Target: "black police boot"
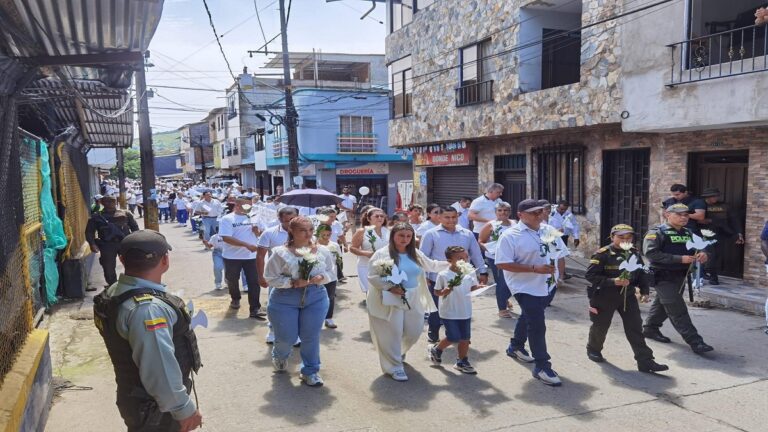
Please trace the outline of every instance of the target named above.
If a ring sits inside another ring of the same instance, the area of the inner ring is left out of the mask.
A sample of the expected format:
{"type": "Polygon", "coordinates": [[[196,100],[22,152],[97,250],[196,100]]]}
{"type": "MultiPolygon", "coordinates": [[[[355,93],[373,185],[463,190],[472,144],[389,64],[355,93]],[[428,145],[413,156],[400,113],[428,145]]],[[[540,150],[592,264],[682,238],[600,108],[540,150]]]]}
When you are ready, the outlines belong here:
{"type": "Polygon", "coordinates": [[[637,366],[639,371],[644,372],[649,372],[649,373],[665,371],[669,369],[667,365],[656,363],[653,359],[639,362],[637,366]]]}
{"type": "Polygon", "coordinates": [[[665,336],[658,330],[652,331],[654,330],[644,330],[642,333],[645,338],[654,340],[658,342],[665,343],[670,343],[671,339],[665,336]]]}
{"type": "Polygon", "coordinates": [[[710,346],[702,341],[691,345],[691,348],[695,354],[701,354],[712,351],[715,349],[711,346],[710,346]]]}
{"type": "Polygon", "coordinates": [[[594,362],[599,363],[605,362],[606,360],[602,355],[600,352],[597,352],[588,350],[587,353],[588,358],[594,362]]]}
{"type": "Polygon", "coordinates": [[[709,278],[708,283],[711,285],[720,285],[719,279],[717,274],[712,273],[709,278]]]}

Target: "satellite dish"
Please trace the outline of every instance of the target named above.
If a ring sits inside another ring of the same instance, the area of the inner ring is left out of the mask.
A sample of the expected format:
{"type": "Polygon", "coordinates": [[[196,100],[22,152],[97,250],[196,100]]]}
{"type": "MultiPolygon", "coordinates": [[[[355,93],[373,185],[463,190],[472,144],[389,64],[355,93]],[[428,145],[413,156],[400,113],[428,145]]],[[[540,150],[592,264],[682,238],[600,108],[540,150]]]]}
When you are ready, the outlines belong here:
{"type": "Polygon", "coordinates": [[[365,196],[369,194],[370,193],[370,189],[368,187],[364,186],[363,186],[359,188],[359,191],[360,195],[365,196]]]}

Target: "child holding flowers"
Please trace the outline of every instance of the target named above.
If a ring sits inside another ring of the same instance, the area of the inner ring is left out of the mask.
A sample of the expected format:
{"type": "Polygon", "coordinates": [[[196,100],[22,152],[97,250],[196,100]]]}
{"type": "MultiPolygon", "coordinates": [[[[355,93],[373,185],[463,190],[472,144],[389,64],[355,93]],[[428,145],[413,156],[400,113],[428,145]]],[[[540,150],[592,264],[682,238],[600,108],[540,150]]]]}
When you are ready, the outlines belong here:
{"type": "Polygon", "coordinates": [[[477,374],[475,369],[468,360],[468,352],[470,343],[472,306],[469,293],[484,286],[479,285],[475,273],[476,269],[468,262],[469,258],[467,251],[461,246],[449,246],[445,252],[446,260],[450,263],[450,267],[438,273],[435,285],[434,292],[439,298],[439,313],[442,323],[446,330],[446,337],[436,344],[430,345],[428,349],[429,356],[433,363],[440,364],[443,351],[452,345],[457,343],[457,360],[453,368],[467,374],[477,374]]]}

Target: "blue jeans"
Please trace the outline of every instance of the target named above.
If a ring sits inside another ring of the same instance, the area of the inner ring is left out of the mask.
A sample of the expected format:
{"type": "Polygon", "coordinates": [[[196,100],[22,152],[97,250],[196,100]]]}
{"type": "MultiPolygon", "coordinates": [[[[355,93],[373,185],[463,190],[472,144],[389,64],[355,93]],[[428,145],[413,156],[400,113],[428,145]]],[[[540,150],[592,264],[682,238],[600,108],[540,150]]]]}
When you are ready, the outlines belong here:
{"type": "Polygon", "coordinates": [[[311,285],[306,288],[306,294],[302,308],[301,302],[305,289],[280,288],[271,290],[267,307],[268,317],[275,335],[275,340],[271,357],[279,359],[286,359],[292,353],[292,345],[296,342],[297,336],[301,338],[300,354],[302,362],[301,373],[307,375],[318,372],[320,368],[320,333],[329,305],[329,300],[325,287],[321,285],[311,285]]]}
{"type": "Polygon", "coordinates": [[[193,217],[194,218],[190,218],[191,228],[192,232],[196,232],[198,231],[196,219],[193,217]]]}
{"type": "Polygon", "coordinates": [[[502,270],[498,269],[495,264],[495,260],[488,258],[487,263],[493,275],[496,286],[495,292],[498,310],[501,311],[508,309],[508,300],[512,296],[508,287],[502,270]]]}
{"type": "Polygon", "coordinates": [[[537,368],[550,368],[552,364],[548,361],[551,359],[547,351],[546,340],[545,309],[549,300],[548,296],[539,297],[521,293],[513,295],[521,308],[521,313],[514,329],[514,336],[510,341],[510,348],[523,348],[527,340],[529,342],[529,346],[537,368]]]}
{"type": "Polygon", "coordinates": [[[224,261],[221,250],[217,249],[213,249],[212,252],[213,266],[214,278],[216,287],[221,286],[223,277],[224,267],[225,269],[224,261]]]}
{"type": "Polygon", "coordinates": [[[216,233],[216,229],[218,228],[218,219],[215,217],[203,217],[202,219],[204,230],[203,237],[205,241],[208,241],[212,235],[216,233]]]}
{"type": "Polygon", "coordinates": [[[179,223],[182,224],[186,225],[187,220],[188,216],[188,211],[185,209],[178,209],[177,212],[176,218],[179,223]]]}
{"type": "Polygon", "coordinates": [[[159,215],[158,217],[158,221],[160,221],[164,219],[167,223],[168,222],[170,218],[170,208],[158,208],[159,215]]]}

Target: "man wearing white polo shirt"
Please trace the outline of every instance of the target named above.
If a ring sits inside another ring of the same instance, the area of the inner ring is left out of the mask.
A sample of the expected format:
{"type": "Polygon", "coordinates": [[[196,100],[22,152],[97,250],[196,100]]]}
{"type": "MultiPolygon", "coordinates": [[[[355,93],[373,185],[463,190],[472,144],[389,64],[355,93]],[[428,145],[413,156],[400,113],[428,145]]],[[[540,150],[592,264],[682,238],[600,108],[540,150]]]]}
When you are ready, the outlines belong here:
{"type": "Polygon", "coordinates": [[[239,309],[241,296],[239,282],[241,272],[245,274],[246,281],[248,285],[249,317],[264,320],[266,315],[261,309],[259,301],[260,291],[257,264],[258,236],[257,238],[258,227],[253,223],[248,215],[250,208],[250,199],[244,196],[236,198],[236,203],[233,212],[221,218],[219,229],[219,234],[223,241],[222,255],[225,267],[225,277],[231,298],[230,308],[239,309]]]}
{"type": "Polygon", "coordinates": [[[486,188],[485,194],[473,200],[469,208],[469,218],[473,223],[473,232],[476,239],[479,237],[479,234],[486,223],[495,220],[495,214],[496,204],[501,202],[501,196],[505,187],[499,183],[494,183],[486,188]]]}
{"type": "Polygon", "coordinates": [[[518,217],[520,222],[503,233],[498,242],[495,262],[498,269],[502,270],[509,289],[520,306],[521,313],[506,352],[508,356],[528,363],[535,362],[533,377],[548,385],[555,386],[561,385],[561,381],[556,372],[552,370],[546,342],[545,309],[549,300],[549,293],[555,274],[555,265],[550,265],[547,255],[542,256],[542,241],[539,232],[543,207],[536,200],[526,199],[518,204],[518,217]],[[529,341],[532,357],[525,349],[525,341],[529,341]]]}
{"type": "Polygon", "coordinates": [[[224,208],[222,204],[219,200],[213,198],[210,190],[203,192],[203,199],[197,203],[194,209],[194,214],[198,214],[202,215],[202,220],[204,228],[203,235],[203,240],[207,247],[210,247],[208,241],[218,227],[218,220],[223,213],[224,208]]]}
{"type": "Polygon", "coordinates": [[[345,211],[347,215],[347,220],[354,228],[355,220],[354,215],[355,207],[357,204],[357,199],[354,195],[350,194],[350,190],[347,186],[342,189],[342,194],[337,196],[342,199],[342,201],[339,206],[341,210],[345,211]]]}

